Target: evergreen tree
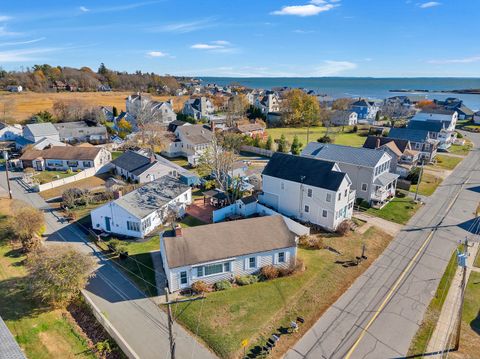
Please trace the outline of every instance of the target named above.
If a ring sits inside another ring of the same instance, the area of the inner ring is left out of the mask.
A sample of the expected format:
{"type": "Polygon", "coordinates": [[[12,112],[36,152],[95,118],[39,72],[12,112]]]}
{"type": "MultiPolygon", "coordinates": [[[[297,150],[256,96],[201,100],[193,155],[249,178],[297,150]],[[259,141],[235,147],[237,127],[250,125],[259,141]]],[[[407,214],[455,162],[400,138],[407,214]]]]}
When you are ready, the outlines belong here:
{"type": "Polygon", "coordinates": [[[278,142],[277,151],[278,152],[286,153],[289,150],[287,149],[288,145],[284,134],[282,134],[278,142]]]}
{"type": "Polygon", "coordinates": [[[291,153],[295,155],[299,155],[302,145],[299,141],[298,137],[299,136],[295,135],[293,141],[291,145],[291,153]]]}
{"type": "Polygon", "coordinates": [[[112,112],[114,117],[117,117],[118,115],[118,109],[114,106],[113,105],[112,112]]]}
{"type": "Polygon", "coordinates": [[[98,74],[105,75],[108,73],[108,70],[103,62],[102,62],[99,67],[98,72],[98,74]]]}
{"type": "Polygon", "coordinates": [[[273,141],[271,135],[269,135],[265,145],[265,148],[268,150],[272,150],[273,145],[273,141]]]}

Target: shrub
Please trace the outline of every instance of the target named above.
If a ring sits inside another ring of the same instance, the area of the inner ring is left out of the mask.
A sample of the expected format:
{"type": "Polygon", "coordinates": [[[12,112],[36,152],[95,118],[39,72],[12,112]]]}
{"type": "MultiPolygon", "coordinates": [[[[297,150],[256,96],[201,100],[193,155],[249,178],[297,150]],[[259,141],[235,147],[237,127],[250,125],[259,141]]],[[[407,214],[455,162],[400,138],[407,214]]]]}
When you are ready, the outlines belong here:
{"type": "Polygon", "coordinates": [[[73,174],[73,170],[70,168],[66,170],[66,174],[70,174],[69,175],[73,174]]]}
{"type": "Polygon", "coordinates": [[[268,280],[277,278],[279,275],[279,269],[276,267],[272,265],[268,265],[266,266],[265,266],[260,269],[260,273],[263,278],[268,280]]]}
{"type": "Polygon", "coordinates": [[[118,239],[113,239],[108,242],[108,247],[113,251],[116,253],[122,253],[127,252],[127,245],[118,239]]]}
{"type": "Polygon", "coordinates": [[[457,137],[459,139],[460,139],[464,138],[463,134],[459,133],[461,132],[456,131],[457,137]]]}
{"type": "Polygon", "coordinates": [[[200,294],[211,291],[210,290],[210,288],[206,282],[200,280],[193,283],[191,287],[192,289],[195,293],[200,294]]]}
{"type": "Polygon", "coordinates": [[[336,233],[343,236],[344,235],[345,235],[351,230],[351,226],[349,222],[350,221],[344,220],[337,226],[336,233]]]}
{"type": "Polygon", "coordinates": [[[90,197],[90,193],[88,190],[84,190],[77,188],[72,188],[65,190],[62,194],[62,201],[64,206],[69,208],[73,208],[77,206],[81,206],[89,204],[90,197]]]}
{"type": "Polygon", "coordinates": [[[357,133],[358,131],[358,126],[356,125],[354,125],[352,129],[352,130],[353,133],[357,133]]]}
{"type": "Polygon", "coordinates": [[[322,137],[317,140],[317,142],[322,143],[333,143],[333,139],[330,136],[326,135],[322,137]]]}
{"type": "Polygon", "coordinates": [[[301,236],[299,240],[299,246],[306,249],[323,249],[324,247],[323,239],[322,237],[312,236],[301,236]]]}
{"type": "Polygon", "coordinates": [[[241,286],[243,286],[255,283],[258,281],[258,277],[254,275],[245,275],[241,276],[237,276],[235,279],[236,283],[241,286]]]}
{"type": "Polygon", "coordinates": [[[421,169],[419,167],[415,167],[407,176],[406,179],[410,181],[411,183],[415,185],[418,184],[420,173],[421,169]]]}
{"type": "Polygon", "coordinates": [[[232,284],[228,281],[227,280],[223,280],[218,282],[217,281],[214,285],[214,289],[217,291],[219,291],[226,290],[232,288],[232,284]]]}
{"type": "Polygon", "coordinates": [[[22,245],[23,252],[30,252],[39,248],[41,244],[41,238],[40,236],[45,227],[45,222],[43,213],[34,207],[22,204],[14,205],[12,209],[13,214],[9,223],[9,229],[15,237],[19,239],[22,245]]]}

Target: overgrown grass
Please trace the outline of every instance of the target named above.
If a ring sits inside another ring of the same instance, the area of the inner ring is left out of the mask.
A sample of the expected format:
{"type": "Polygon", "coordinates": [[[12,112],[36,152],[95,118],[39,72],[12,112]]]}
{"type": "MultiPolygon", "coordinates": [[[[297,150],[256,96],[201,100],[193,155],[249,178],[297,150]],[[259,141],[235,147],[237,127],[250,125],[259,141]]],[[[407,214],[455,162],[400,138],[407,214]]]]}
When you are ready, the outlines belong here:
{"type": "Polygon", "coordinates": [[[347,237],[327,236],[323,239],[325,244],[341,252],[339,256],[328,250],[298,250],[298,256],[305,262],[306,271],[290,276],[207,294],[204,300],[180,304],[174,310],[178,313],[178,320],[190,330],[199,336],[222,358],[240,357],[241,341],[247,338],[251,344],[249,350],[254,350],[259,345],[263,345],[268,337],[277,332],[279,327],[288,327],[290,321],[299,316],[305,317],[305,323],[301,325],[298,334],[283,335],[275,350],[274,357],[280,357],[318,318],[351,284],[372,262],[384,249],[392,238],[376,228],[371,228],[362,235],[352,232],[347,237]],[[355,267],[346,268],[334,261],[342,259],[350,260],[359,255],[364,241],[368,248],[368,260],[355,267]]]}
{"type": "Polygon", "coordinates": [[[452,170],[464,159],[457,157],[439,154],[437,154],[435,167],[437,167],[448,170],[452,170]]]}
{"type": "Polygon", "coordinates": [[[397,197],[392,200],[384,207],[381,209],[368,208],[367,212],[383,219],[401,224],[407,223],[410,218],[414,215],[421,205],[414,202],[412,198],[408,197],[398,198],[397,197]]]}
{"type": "MultiPolygon", "coordinates": [[[[67,319],[63,310],[53,310],[43,305],[33,298],[29,289],[26,269],[24,265],[26,257],[17,250],[13,249],[6,241],[6,225],[7,217],[3,215],[0,218],[0,315],[4,320],[28,358],[32,359],[95,358],[89,349],[85,338],[79,333],[74,325],[67,319]]],[[[6,204],[2,200],[2,205],[6,204]]]]}
{"type": "MultiPolygon", "coordinates": [[[[418,193],[422,195],[429,196],[433,194],[438,186],[442,183],[442,179],[430,173],[424,171],[422,179],[422,181],[419,188],[418,193]]],[[[416,191],[417,185],[412,185],[410,188],[410,192],[411,192],[415,193],[416,191]]]]}
{"type": "Polygon", "coordinates": [[[450,288],[451,282],[457,270],[457,265],[456,250],[452,255],[445,271],[439,283],[434,297],[431,301],[425,313],[421,324],[411,343],[408,353],[408,356],[421,355],[425,353],[428,347],[428,343],[435,328],[440,315],[440,313],[450,288]]]}

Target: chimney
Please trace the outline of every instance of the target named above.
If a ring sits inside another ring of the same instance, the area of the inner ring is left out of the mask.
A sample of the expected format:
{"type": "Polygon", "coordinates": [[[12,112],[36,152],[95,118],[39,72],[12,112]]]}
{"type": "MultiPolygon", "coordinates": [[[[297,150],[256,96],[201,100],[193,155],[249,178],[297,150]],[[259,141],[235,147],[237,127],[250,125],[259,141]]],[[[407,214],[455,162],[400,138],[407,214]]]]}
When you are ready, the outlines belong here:
{"type": "Polygon", "coordinates": [[[376,141],[376,148],[379,148],[380,146],[380,138],[377,138],[376,141]]]}
{"type": "Polygon", "coordinates": [[[115,200],[121,198],[122,196],[122,191],[120,190],[117,190],[113,191],[114,198],[115,200]]]}
{"type": "Polygon", "coordinates": [[[175,231],[175,237],[181,237],[182,235],[182,226],[181,228],[180,224],[176,224],[174,229],[175,231]]]}

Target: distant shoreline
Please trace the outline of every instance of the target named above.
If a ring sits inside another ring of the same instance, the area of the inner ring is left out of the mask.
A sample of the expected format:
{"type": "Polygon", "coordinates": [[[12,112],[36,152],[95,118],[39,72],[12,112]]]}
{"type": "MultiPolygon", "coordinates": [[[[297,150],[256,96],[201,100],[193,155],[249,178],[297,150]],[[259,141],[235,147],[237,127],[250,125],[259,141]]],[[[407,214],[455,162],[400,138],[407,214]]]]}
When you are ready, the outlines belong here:
{"type": "Polygon", "coordinates": [[[471,89],[449,90],[437,90],[417,89],[394,89],[388,91],[390,92],[405,93],[448,93],[467,94],[480,95],[480,89],[471,89]]]}

